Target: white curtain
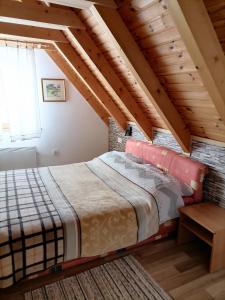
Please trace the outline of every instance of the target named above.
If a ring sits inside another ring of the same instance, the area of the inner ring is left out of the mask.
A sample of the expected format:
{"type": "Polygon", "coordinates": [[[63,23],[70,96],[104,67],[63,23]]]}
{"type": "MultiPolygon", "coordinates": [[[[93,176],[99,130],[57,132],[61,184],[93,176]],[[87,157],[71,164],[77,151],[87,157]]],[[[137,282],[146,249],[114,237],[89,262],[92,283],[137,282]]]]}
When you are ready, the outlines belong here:
{"type": "Polygon", "coordinates": [[[7,47],[0,47],[0,135],[1,139],[9,138],[13,141],[29,139],[39,137],[41,132],[39,112],[38,101],[38,93],[36,73],[34,49],[7,47]]]}

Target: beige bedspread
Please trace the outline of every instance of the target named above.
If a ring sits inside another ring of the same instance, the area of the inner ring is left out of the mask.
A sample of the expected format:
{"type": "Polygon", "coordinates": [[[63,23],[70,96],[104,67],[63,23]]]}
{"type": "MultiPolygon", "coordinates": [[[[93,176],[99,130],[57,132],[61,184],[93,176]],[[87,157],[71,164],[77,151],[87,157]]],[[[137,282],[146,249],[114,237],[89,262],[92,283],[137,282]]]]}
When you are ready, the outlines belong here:
{"type": "Polygon", "coordinates": [[[81,235],[80,243],[69,246],[76,250],[73,258],[75,258],[80,251],[81,257],[103,254],[113,250],[135,244],[137,241],[137,231],[138,229],[135,211],[131,204],[125,199],[106,185],[103,181],[90,171],[86,164],[82,163],[68,166],[51,167],[50,170],[54,178],[68,200],[75,210],[79,219],[79,223],[81,235]],[[80,249],[76,249],[78,244],[80,244],[80,249]]]}

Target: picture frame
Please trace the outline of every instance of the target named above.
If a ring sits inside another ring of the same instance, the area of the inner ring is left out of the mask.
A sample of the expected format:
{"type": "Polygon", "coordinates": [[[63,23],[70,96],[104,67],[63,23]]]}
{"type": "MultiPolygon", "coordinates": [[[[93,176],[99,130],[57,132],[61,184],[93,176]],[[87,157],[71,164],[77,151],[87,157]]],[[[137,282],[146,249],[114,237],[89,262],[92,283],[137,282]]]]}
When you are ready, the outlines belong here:
{"type": "Polygon", "coordinates": [[[66,96],[65,79],[43,78],[41,79],[42,85],[42,90],[43,102],[66,102],[66,96]]]}

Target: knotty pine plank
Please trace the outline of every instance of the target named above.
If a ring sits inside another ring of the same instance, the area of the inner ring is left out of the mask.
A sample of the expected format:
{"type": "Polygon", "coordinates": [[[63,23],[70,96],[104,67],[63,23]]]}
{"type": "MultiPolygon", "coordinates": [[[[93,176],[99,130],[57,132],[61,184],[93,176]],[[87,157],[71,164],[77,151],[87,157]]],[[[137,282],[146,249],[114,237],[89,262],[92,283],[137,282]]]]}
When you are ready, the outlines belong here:
{"type": "Polygon", "coordinates": [[[188,63],[185,62],[185,63],[171,65],[167,65],[163,67],[158,68],[155,66],[154,65],[152,66],[154,70],[158,75],[158,76],[163,75],[172,75],[182,73],[191,73],[195,71],[197,71],[196,70],[192,62],[188,63]]]}
{"type": "Polygon", "coordinates": [[[155,3],[156,4],[139,11],[135,10],[135,9],[130,2],[129,5],[125,5],[119,9],[120,14],[122,15],[126,23],[129,27],[131,29],[146,23],[157,18],[157,17],[167,13],[167,6],[166,6],[164,1],[159,1],[155,3]]]}
{"type": "Polygon", "coordinates": [[[181,99],[173,98],[173,104],[174,102],[176,106],[180,106],[185,108],[186,107],[190,109],[197,107],[203,107],[207,108],[211,110],[212,108],[213,110],[215,109],[212,103],[212,102],[207,99],[199,99],[198,101],[191,99],[181,99]]]}
{"type": "Polygon", "coordinates": [[[180,35],[175,27],[171,28],[170,28],[159,33],[152,34],[151,36],[148,36],[142,39],[137,39],[138,42],[140,47],[143,49],[147,49],[153,47],[163,44],[167,44],[172,41],[180,39],[180,35]]]}
{"type": "Polygon", "coordinates": [[[164,84],[168,83],[169,84],[187,84],[191,83],[202,84],[202,81],[198,73],[194,71],[195,72],[187,73],[182,73],[166,75],[161,75],[160,78],[164,84]]]}
{"type": "Polygon", "coordinates": [[[173,21],[170,15],[168,14],[167,14],[160,16],[152,21],[150,21],[132,30],[131,31],[134,37],[138,40],[157,33],[163,32],[163,31],[173,27],[175,26],[173,21]]]}
{"type": "Polygon", "coordinates": [[[145,49],[146,54],[147,53],[149,52],[149,56],[153,57],[151,58],[167,56],[176,53],[174,54],[178,54],[181,52],[186,51],[186,48],[182,40],[181,39],[177,39],[177,40],[170,41],[167,43],[162,44],[151,47],[147,49],[145,49]]]}
{"type": "Polygon", "coordinates": [[[167,65],[181,64],[185,62],[192,62],[192,61],[187,51],[184,50],[176,53],[172,53],[172,54],[159,57],[155,58],[152,58],[151,53],[150,55],[146,54],[147,57],[152,64],[156,64],[159,67],[167,65]]]}

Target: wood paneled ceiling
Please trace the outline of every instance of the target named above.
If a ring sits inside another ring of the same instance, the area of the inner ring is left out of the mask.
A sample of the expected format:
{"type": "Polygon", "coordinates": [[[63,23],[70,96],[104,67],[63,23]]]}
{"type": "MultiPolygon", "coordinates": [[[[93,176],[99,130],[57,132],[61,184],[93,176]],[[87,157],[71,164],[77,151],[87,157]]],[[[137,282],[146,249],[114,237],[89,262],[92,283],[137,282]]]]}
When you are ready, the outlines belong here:
{"type": "Polygon", "coordinates": [[[225,55],[225,0],[125,0],[121,1],[105,0],[88,1],[82,0],[52,0],[46,1],[24,0],[0,0],[0,40],[14,40],[32,42],[42,42],[42,46],[71,82],[75,86],[107,125],[109,116],[114,118],[121,128],[125,129],[128,121],[134,121],[150,141],[154,127],[168,129],[174,136],[185,152],[190,152],[191,136],[197,136],[225,143],[225,55]]]}

